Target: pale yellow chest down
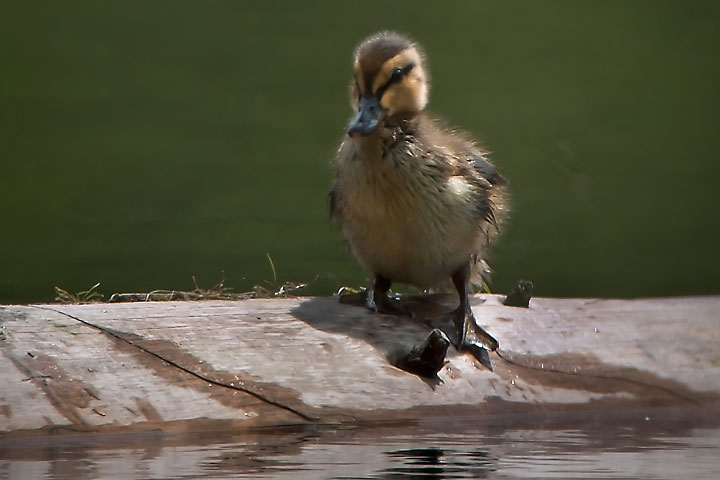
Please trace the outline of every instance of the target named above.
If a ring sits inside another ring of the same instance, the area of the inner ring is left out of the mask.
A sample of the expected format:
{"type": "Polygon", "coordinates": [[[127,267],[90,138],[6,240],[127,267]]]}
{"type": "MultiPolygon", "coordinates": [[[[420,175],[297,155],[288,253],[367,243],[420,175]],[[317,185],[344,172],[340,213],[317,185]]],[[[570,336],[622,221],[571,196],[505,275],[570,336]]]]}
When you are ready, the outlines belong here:
{"type": "Polygon", "coordinates": [[[445,280],[475,255],[481,258],[486,244],[488,225],[478,215],[476,187],[465,178],[444,173],[436,166],[436,160],[411,147],[383,155],[379,147],[361,149],[353,141],[345,141],[340,149],[337,162],[338,174],[336,181],[339,193],[336,217],[354,255],[374,274],[423,288],[430,288],[445,280]]]}

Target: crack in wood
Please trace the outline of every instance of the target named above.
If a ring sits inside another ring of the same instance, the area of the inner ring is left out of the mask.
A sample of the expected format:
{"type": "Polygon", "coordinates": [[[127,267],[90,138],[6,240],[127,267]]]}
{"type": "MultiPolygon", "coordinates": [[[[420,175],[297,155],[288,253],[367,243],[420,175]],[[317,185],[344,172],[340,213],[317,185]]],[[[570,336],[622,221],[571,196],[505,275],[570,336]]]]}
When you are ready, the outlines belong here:
{"type": "Polygon", "coordinates": [[[316,423],[321,421],[321,418],[306,413],[297,408],[271,398],[267,395],[255,389],[241,385],[233,385],[228,382],[220,381],[212,377],[195,370],[189,368],[168,357],[146,347],[139,342],[142,337],[117,331],[97,325],[68,313],[48,307],[34,305],[31,307],[57,313],[79,322],[89,327],[97,330],[144,353],[160,360],[175,368],[207,383],[229,389],[245,393],[267,404],[291,413],[307,421],[316,423]]]}

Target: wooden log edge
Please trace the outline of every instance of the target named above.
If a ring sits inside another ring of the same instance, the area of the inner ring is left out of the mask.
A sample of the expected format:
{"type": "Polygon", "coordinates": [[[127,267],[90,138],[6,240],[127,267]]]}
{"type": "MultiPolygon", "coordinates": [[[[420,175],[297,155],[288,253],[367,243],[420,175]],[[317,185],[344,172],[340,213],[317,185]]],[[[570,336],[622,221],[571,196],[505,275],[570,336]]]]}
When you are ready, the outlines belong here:
{"type": "Polygon", "coordinates": [[[408,299],[408,305],[418,315],[413,319],[377,315],[324,297],[231,301],[65,305],[0,306],[0,350],[5,368],[0,369],[0,438],[69,433],[121,433],[157,430],[166,432],[239,431],[283,426],[371,424],[389,422],[484,421],[576,415],[611,416],[630,412],[669,411],[718,418],[720,402],[720,296],[623,300],[609,299],[533,299],[529,309],[505,307],[497,295],[477,295],[472,308],[479,322],[501,342],[499,351],[491,353],[492,372],[471,356],[451,349],[435,384],[392,366],[394,359],[427,336],[425,320],[452,309],[452,298],[434,297],[408,299]]]}

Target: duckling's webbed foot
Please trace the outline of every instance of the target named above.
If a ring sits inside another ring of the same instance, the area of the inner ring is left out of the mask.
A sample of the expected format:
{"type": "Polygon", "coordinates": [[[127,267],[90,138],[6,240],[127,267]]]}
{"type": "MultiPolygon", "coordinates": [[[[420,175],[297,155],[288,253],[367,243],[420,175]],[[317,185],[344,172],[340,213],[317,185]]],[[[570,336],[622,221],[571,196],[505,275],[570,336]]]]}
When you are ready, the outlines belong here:
{"type": "Polygon", "coordinates": [[[444,367],[446,354],[450,341],[444,332],[439,329],[434,329],[428,336],[421,345],[413,347],[411,351],[398,359],[396,366],[404,370],[429,379],[437,379],[437,372],[444,367]]]}
{"type": "Polygon", "coordinates": [[[496,350],[499,346],[497,340],[488,333],[481,327],[477,323],[468,302],[461,302],[461,305],[451,313],[454,328],[454,332],[445,331],[453,342],[458,351],[466,351],[470,353],[483,365],[490,370],[494,370],[488,352],[496,350]]]}
{"type": "Polygon", "coordinates": [[[368,290],[363,291],[350,293],[344,293],[339,295],[339,302],[344,304],[348,304],[361,307],[366,307],[367,303],[368,290]]]}
{"type": "Polygon", "coordinates": [[[359,306],[363,306],[373,311],[384,314],[413,317],[413,313],[409,309],[402,305],[400,301],[388,296],[387,292],[389,291],[392,282],[384,277],[380,276],[376,276],[373,287],[362,292],[342,295],[340,297],[340,302],[359,306]]]}
{"type": "Polygon", "coordinates": [[[399,300],[389,297],[387,293],[392,285],[392,281],[378,274],[375,278],[373,288],[368,295],[367,304],[368,308],[382,314],[386,314],[412,317],[413,315],[411,311],[401,304],[399,300]]]}
{"type": "Polygon", "coordinates": [[[471,268],[469,263],[453,274],[452,279],[457,290],[460,301],[459,307],[450,314],[455,328],[455,334],[451,337],[457,349],[468,351],[474,355],[483,365],[492,370],[488,352],[496,350],[499,345],[496,339],[478,325],[470,306],[468,294],[471,268]]]}
{"type": "Polygon", "coordinates": [[[457,334],[456,338],[457,340],[455,344],[458,350],[478,347],[493,351],[497,349],[499,345],[496,339],[478,325],[470,307],[462,305],[451,313],[452,318],[457,334]]]}

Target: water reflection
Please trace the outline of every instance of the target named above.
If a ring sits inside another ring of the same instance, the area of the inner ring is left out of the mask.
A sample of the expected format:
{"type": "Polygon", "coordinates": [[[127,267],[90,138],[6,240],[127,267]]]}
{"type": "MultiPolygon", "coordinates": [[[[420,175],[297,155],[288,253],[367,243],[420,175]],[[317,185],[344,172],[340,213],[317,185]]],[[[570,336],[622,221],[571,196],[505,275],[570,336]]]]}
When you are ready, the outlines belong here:
{"type": "Polygon", "coordinates": [[[386,452],[393,462],[402,464],[384,470],[368,478],[411,478],[418,477],[430,479],[463,478],[487,478],[490,473],[497,470],[497,460],[486,450],[472,450],[468,451],[434,447],[420,448],[403,449],[386,452]]]}
{"type": "Polygon", "coordinates": [[[478,426],[452,427],[452,431],[441,431],[437,428],[365,429],[277,432],[238,436],[222,435],[180,435],[138,434],[119,436],[90,436],[46,438],[0,439],[0,479],[131,479],[200,478],[384,479],[525,478],[572,478],[715,479],[720,466],[720,427],[702,428],[685,421],[672,423],[642,420],[625,425],[591,424],[579,429],[534,427],[525,429],[478,426]]]}

